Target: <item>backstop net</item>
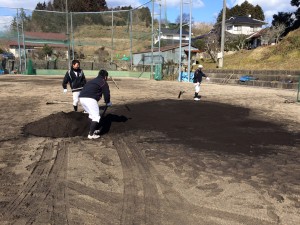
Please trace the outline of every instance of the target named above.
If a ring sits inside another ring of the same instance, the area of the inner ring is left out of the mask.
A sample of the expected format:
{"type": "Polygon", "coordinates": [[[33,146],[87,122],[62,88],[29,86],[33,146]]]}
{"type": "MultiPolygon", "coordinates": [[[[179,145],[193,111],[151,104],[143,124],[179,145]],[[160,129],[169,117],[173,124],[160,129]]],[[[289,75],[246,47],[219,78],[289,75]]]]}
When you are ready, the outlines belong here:
{"type": "Polygon", "coordinates": [[[3,8],[0,11],[0,18],[2,18],[0,25],[0,47],[3,52],[12,52],[14,57],[6,58],[10,63],[8,68],[9,72],[16,71],[25,73],[28,63],[28,59],[32,61],[35,68],[46,69],[65,69],[69,68],[71,59],[79,59],[83,68],[87,70],[98,70],[101,68],[112,70],[122,69],[129,70],[132,65],[132,53],[151,48],[152,40],[152,31],[158,28],[157,22],[152,29],[151,4],[150,0],[149,3],[137,8],[128,7],[124,9],[113,10],[97,12],[63,12],[40,10],[16,9],[3,8]]]}

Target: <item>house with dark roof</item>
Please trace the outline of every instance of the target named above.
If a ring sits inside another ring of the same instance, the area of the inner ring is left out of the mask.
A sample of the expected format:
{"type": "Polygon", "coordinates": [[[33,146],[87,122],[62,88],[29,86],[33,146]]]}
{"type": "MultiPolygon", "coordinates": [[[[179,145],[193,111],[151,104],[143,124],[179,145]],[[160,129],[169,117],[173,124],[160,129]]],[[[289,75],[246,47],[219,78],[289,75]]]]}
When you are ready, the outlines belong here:
{"type": "Polygon", "coordinates": [[[265,45],[269,45],[269,41],[264,39],[263,37],[266,32],[267,32],[267,28],[260,30],[252,34],[245,39],[247,40],[249,44],[249,48],[253,49],[257,47],[265,45]]]}
{"type": "Polygon", "coordinates": [[[225,23],[226,31],[232,34],[239,34],[250,35],[263,29],[263,26],[267,24],[266,22],[252,18],[251,16],[235,16],[237,17],[232,17],[226,20],[225,23]]]}
{"type": "MultiPolygon", "coordinates": [[[[266,43],[264,41],[262,38],[262,34],[264,33],[265,28],[262,27],[268,23],[265,22],[260,20],[254,19],[249,16],[235,16],[237,17],[232,17],[225,21],[226,35],[230,36],[231,35],[245,35],[249,37],[247,39],[251,48],[255,48],[266,43]]],[[[220,26],[220,23],[219,23],[215,25],[215,26],[211,31],[206,34],[198,36],[193,38],[192,41],[195,41],[199,39],[204,39],[208,38],[212,35],[215,35],[218,29],[218,26],[220,26]]]]}
{"type": "MultiPolygon", "coordinates": [[[[180,28],[170,29],[172,28],[161,28],[161,32],[160,37],[157,35],[154,40],[155,45],[159,40],[159,37],[161,41],[165,41],[168,44],[175,44],[180,42],[180,28]]],[[[182,43],[188,43],[189,41],[189,32],[184,29],[182,29],[182,33],[181,37],[182,43]]]]}

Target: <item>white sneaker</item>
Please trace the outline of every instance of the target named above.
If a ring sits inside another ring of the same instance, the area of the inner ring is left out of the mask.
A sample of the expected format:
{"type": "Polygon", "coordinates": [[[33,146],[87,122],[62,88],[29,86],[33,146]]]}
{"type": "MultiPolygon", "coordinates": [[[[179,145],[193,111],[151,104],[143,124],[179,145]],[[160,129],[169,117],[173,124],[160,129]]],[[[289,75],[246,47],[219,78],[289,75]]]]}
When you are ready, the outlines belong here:
{"type": "Polygon", "coordinates": [[[201,99],[199,98],[194,98],[194,101],[199,101],[201,99]]]}
{"type": "Polygon", "coordinates": [[[93,135],[88,135],[88,139],[95,139],[100,138],[100,135],[98,135],[94,133],[93,135]]]}

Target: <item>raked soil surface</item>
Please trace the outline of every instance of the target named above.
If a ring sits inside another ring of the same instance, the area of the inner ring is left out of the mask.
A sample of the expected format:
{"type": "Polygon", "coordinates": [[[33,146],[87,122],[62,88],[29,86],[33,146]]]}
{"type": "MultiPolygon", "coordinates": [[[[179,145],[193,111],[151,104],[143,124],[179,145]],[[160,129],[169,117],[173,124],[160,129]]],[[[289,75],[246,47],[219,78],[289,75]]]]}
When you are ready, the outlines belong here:
{"type": "MultiPolygon", "coordinates": [[[[71,91],[63,95],[61,84],[63,76],[39,76],[1,75],[0,80],[0,180],[0,224],[93,224],[97,225],[116,224],[129,225],[136,224],[161,225],[268,224],[297,225],[300,220],[300,104],[296,102],[297,91],[232,85],[221,85],[204,81],[201,87],[201,100],[197,102],[193,101],[194,86],[190,83],[125,78],[109,80],[113,106],[107,109],[101,119],[101,138],[96,140],[88,140],[89,119],[79,104],[79,112],[73,112],[71,91]],[[179,91],[184,92],[178,99],[179,91]]],[[[101,115],[104,109],[104,102],[100,99],[99,104],[101,115]]]]}

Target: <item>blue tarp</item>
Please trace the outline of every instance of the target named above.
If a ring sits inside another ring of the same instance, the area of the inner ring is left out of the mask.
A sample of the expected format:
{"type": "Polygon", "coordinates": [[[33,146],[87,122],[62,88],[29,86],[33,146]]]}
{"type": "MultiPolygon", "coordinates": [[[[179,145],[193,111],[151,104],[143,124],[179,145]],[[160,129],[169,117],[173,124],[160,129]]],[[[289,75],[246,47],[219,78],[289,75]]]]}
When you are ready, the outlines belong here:
{"type": "Polygon", "coordinates": [[[239,81],[244,82],[254,80],[256,80],[256,78],[252,76],[247,75],[243,75],[245,76],[240,77],[239,81]]]}
{"type": "Polygon", "coordinates": [[[194,72],[190,72],[190,79],[188,79],[188,72],[181,72],[181,76],[178,76],[178,81],[189,82],[193,82],[194,72]]]}

